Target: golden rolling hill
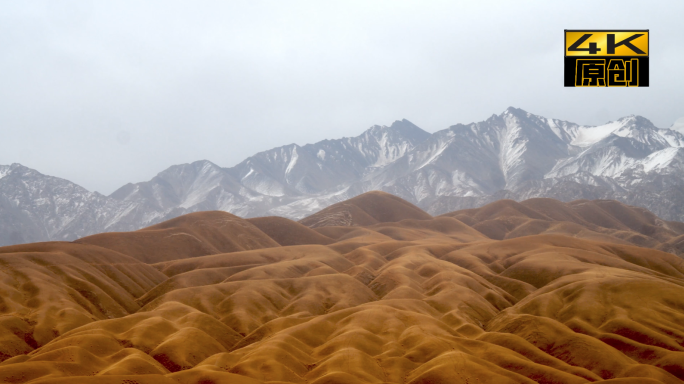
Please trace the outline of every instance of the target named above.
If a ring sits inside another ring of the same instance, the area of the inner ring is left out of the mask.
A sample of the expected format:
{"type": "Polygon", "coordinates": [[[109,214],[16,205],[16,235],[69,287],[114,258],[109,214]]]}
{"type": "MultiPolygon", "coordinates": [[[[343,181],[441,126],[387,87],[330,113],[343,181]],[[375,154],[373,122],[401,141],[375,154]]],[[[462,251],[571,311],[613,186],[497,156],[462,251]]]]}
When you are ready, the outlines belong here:
{"type": "Polygon", "coordinates": [[[684,383],[684,261],[681,257],[684,224],[660,220],[648,211],[611,201],[580,201],[565,203],[547,199],[496,202],[484,207],[433,217],[399,198],[380,192],[371,192],[329,207],[299,222],[277,217],[243,219],[224,212],[197,212],[135,232],[99,234],[75,241],[29,244],[0,248],[0,383],[181,383],[185,384],[236,383],[411,383],[684,383]]]}

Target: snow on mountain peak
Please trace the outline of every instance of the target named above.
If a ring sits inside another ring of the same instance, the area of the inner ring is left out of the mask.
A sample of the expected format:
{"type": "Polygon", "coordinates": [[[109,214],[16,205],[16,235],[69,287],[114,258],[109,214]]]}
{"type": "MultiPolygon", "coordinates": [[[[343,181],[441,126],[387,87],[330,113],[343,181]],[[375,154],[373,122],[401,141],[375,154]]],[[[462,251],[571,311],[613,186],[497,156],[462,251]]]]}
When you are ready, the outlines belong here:
{"type": "Polygon", "coordinates": [[[394,121],[390,126],[378,125],[374,125],[359,136],[353,139],[371,136],[378,138],[391,136],[402,141],[408,141],[414,145],[419,143],[428,138],[431,135],[406,119],[394,121]]]}
{"type": "Polygon", "coordinates": [[[581,147],[588,147],[600,141],[625,125],[618,120],[599,126],[582,126],[577,129],[577,134],[570,144],[581,147]]]}
{"type": "Polygon", "coordinates": [[[576,134],[570,144],[581,147],[588,147],[597,143],[612,134],[623,137],[631,137],[643,142],[644,140],[661,142],[666,140],[657,133],[658,128],[653,125],[651,121],[640,116],[631,115],[597,126],[581,126],[577,128],[576,134]]]}
{"type": "Polygon", "coordinates": [[[511,106],[510,106],[504,110],[501,114],[500,116],[506,115],[509,114],[515,114],[515,113],[520,111],[524,112],[526,111],[521,110],[511,106]]]}
{"type": "Polygon", "coordinates": [[[7,175],[10,171],[10,166],[8,165],[0,165],[0,179],[1,179],[7,175]]]}
{"type": "Polygon", "coordinates": [[[292,152],[290,159],[290,161],[285,171],[285,175],[288,175],[292,170],[296,164],[299,157],[298,153],[297,152],[297,148],[295,147],[292,152]]]}
{"type": "Polygon", "coordinates": [[[653,153],[641,161],[645,172],[650,172],[654,170],[661,170],[669,165],[677,156],[682,154],[682,148],[667,148],[653,153]]]}
{"type": "Polygon", "coordinates": [[[681,117],[673,123],[673,124],[669,129],[676,131],[680,133],[684,134],[684,117],[681,117]]]}

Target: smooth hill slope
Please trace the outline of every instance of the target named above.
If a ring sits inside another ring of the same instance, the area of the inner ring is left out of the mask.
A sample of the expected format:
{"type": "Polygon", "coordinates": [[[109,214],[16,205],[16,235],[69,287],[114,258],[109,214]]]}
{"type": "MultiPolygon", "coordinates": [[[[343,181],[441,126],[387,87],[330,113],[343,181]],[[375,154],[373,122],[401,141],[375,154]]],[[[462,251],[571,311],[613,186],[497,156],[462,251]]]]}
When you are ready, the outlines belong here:
{"type": "Polygon", "coordinates": [[[579,200],[567,203],[545,198],[534,198],[519,203],[512,200],[501,200],[479,208],[452,212],[441,216],[455,218],[469,225],[493,239],[500,240],[538,234],[559,234],[596,240],[637,245],[660,249],[667,252],[681,254],[684,249],[681,245],[681,236],[684,232],[684,223],[667,221],[662,220],[647,210],[610,200],[579,200]]]}
{"type": "Polygon", "coordinates": [[[189,383],[218,382],[252,378],[258,382],[315,383],[460,383],[479,382],[526,383],[580,383],[632,377],[632,382],[682,383],[684,346],[684,267],[676,256],[636,247],[604,244],[559,236],[544,235],[496,242],[419,245],[406,242],[394,250],[375,246],[361,247],[343,256],[322,246],[302,246],[256,250],[224,255],[211,255],[169,262],[164,271],[177,280],[173,289],[145,299],[145,307],[137,313],[76,328],[38,350],[0,365],[0,379],[15,382],[55,382],[61,377],[94,375],[91,382],[167,378],[189,383]],[[223,280],[209,281],[200,277],[233,268],[223,280]],[[371,275],[348,274],[361,268],[371,275]]]}
{"type": "Polygon", "coordinates": [[[56,242],[19,245],[0,248],[0,327],[0,360],[27,353],[46,344],[56,337],[82,325],[92,322],[134,313],[141,308],[135,300],[168,278],[154,268],[130,257],[110,250],[91,245],[56,242]]]}
{"type": "Polygon", "coordinates": [[[283,246],[309,244],[318,244],[323,245],[333,243],[332,239],[317,232],[299,223],[289,219],[275,216],[263,217],[247,219],[248,221],[281,245],[283,246]]]}
{"type": "Polygon", "coordinates": [[[183,242],[171,257],[150,265],[109,249],[85,243],[52,243],[0,248],[0,287],[5,304],[0,310],[1,382],[15,383],[182,384],[237,383],[296,384],[561,383],[684,384],[684,259],[667,252],[633,245],[617,235],[662,236],[641,224],[668,229],[644,212],[600,200],[587,207],[544,200],[519,203],[507,201],[447,217],[426,217],[397,199],[373,192],[339,207],[353,216],[346,226],[322,226],[312,229],[289,220],[270,217],[232,222],[226,231],[224,220],[184,217],[152,228],[154,242],[132,241],[138,257],[180,236],[160,236],[170,229],[203,236],[201,241],[214,245],[207,233],[242,234],[238,222],[283,245],[183,257],[183,242]],[[505,235],[539,225],[540,233],[499,240],[491,238],[484,226],[498,223],[505,235]],[[368,225],[354,224],[354,213],[376,221],[368,225]]]}
{"type": "Polygon", "coordinates": [[[97,245],[106,248],[125,254],[147,263],[152,263],[169,260],[213,254],[280,246],[279,244],[248,221],[226,212],[216,211],[207,211],[188,214],[156,225],[132,232],[118,232],[104,233],[83,238],[75,241],[76,243],[97,245]]]}
{"type": "Polygon", "coordinates": [[[335,204],[299,221],[303,225],[312,228],[328,226],[363,226],[387,222],[395,222],[406,219],[426,220],[433,217],[412,204],[398,197],[382,191],[371,191],[345,201],[335,204]]]}

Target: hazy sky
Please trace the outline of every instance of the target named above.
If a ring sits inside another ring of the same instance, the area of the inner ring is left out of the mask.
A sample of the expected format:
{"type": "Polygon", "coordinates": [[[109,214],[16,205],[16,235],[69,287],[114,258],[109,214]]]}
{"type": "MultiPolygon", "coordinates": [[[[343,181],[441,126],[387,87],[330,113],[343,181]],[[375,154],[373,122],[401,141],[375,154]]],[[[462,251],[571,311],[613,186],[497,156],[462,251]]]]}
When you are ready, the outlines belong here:
{"type": "Polygon", "coordinates": [[[355,136],[374,124],[388,125],[404,117],[431,133],[457,123],[480,121],[513,105],[536,114],[587,124],[599,124],[630,114],[644,115],[660,127],[668,127],[684,113],[684,1],[535,1],[254,1],[32,1],[0,1],[0,164],[20,163],[51,175],[65,178],[106,195],[127,182],[146,181],[170,165],[206,159],[228,168],[257,152],[290,143],[306,144],[328,138],[355,136]],[[624,29],[650,29],[650,88],[628,89],[563,88],[563,29],[624,29]]]}

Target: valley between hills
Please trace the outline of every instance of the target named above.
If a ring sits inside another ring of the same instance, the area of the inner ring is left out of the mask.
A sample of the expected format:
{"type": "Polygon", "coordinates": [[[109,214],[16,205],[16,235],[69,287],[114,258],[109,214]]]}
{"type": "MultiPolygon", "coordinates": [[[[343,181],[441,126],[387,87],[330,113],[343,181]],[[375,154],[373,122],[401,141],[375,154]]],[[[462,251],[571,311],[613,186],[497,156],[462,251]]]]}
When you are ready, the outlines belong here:
{"type": "Polygon", "coordinates": [[[376,190],[342,201],[298,221],[280,217],[243,218],[221,211],[193,212],[137,231],[94,234],[71,242],[43,242],[0,247],[0,383],[194,384],[247,383],[408,383],[683,383],[684,371],[684,223],[663,220],[647,210],[611,200],[578,200],[570,202],[539,198],[522,201],[500,200],[481,207],[433,216],[401,198],[376,190]]]}

